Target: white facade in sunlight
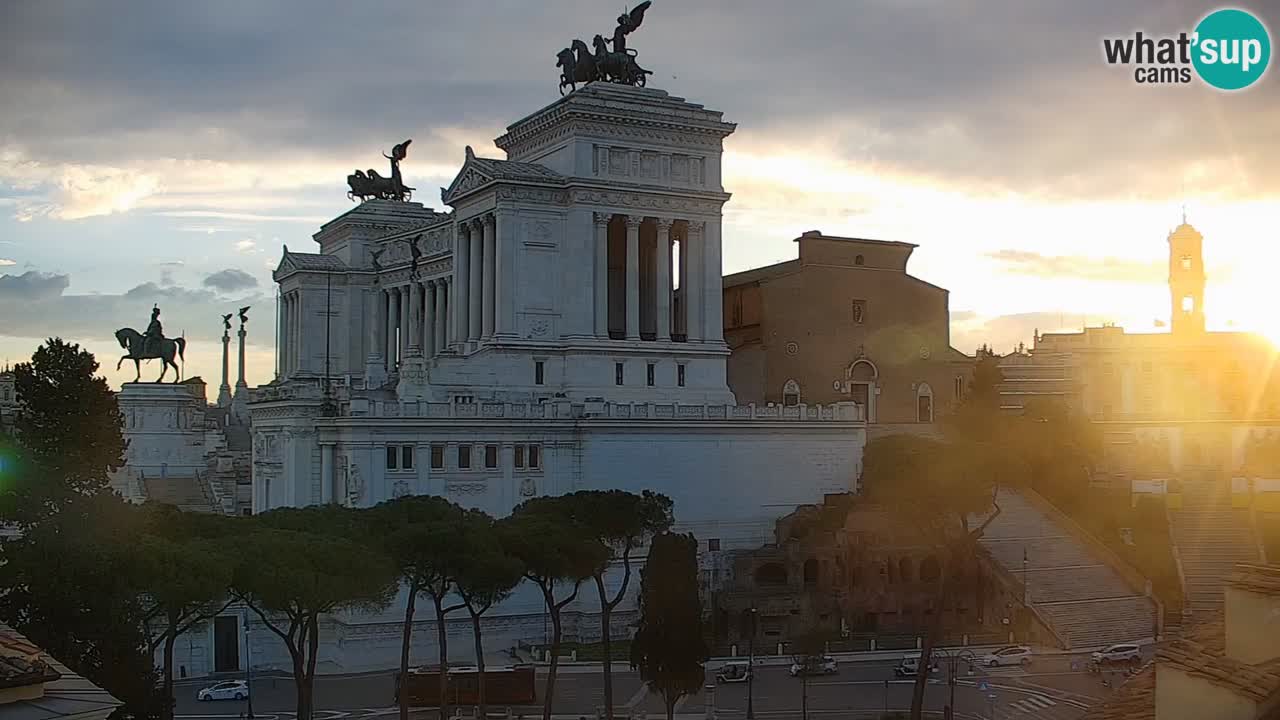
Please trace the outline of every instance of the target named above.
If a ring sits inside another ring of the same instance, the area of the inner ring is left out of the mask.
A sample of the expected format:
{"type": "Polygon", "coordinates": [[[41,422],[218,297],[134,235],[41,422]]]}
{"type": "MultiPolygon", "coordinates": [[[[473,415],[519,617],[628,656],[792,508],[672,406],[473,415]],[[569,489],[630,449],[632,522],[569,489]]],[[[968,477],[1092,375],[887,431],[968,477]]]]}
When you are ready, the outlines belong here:
{"type": "MultiPolygon", "coordinates": [[[[448,213],[410,202],[367,201],[328,223],[314,236],[319,253],[286,252],[275,274],[280,294],[278,379],[252,392],[253,511],[321,503],[367,507],[404,494],[433,494],[501,517],[529,497],[588,489],[654,490],[672,497],[679,528],[695,532],[704,550],[755,546],[768,540],[776,518],[827,493],[850,491],[860,473],[865,427],[860,405],[739,407],[727,386],[721,303],[721,208],[729,198],[719,176],[722,142],[736,128],[715,112],[658,90],[592,83],[515,123],[496,143],[508,159],[483,159],[467,147],[461,171],[442,195],[448,213]]],[[[323,667],[346,671],[392,667],[398,648],[402,603],[384,612],[334,616],[323,630],[323,667]]],[[[544,619],[540,596],[521,592],[493,612],[490,648],[499,653],[520,641],[541,642],[544,619]]],[[[569,612],[570,634],[589,641],[598,633],[597,602],[585,594],[569,612]]],[[[287,656],[263,631],[253,665],[284,663],[287,656]]],[[[430,617],[421,616],[419,659],[434,651],[430,617]]],[[[211,671],[217,643],[211,631],[206,643],[211,671]]],[[[630,612],[617,615],[623,634],[630,612]]],[[[470,642],[453,645],[465,655],[470,642]]]]}

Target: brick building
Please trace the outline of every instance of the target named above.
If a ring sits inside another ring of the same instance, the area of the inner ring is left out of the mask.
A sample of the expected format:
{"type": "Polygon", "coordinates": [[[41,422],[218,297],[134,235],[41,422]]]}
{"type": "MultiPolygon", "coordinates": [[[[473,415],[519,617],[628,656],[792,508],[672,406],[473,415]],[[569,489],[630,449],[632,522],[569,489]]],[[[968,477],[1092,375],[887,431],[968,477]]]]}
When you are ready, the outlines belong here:
{"type": "Polygon", "coordinates": [[[852,400],[865,408],[869,426],[884,431],[897,424],[931,424],[964,395],[975,360],[950,347],[948,291],[909,275],[906,266],[915,244],[831,236],[810,230],[794,240],[799,246],[798,259],[724,276],[723,286],[724,337],[732,352],[728,364],[728,383],[739,403],[810,405],[852,400]]]}

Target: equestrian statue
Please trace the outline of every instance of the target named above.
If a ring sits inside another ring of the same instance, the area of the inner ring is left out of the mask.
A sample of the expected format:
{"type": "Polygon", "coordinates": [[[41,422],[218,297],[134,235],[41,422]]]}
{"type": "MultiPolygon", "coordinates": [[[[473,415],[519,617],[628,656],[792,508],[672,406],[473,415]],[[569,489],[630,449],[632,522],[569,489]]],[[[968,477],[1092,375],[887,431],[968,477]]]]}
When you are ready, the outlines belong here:
{"type": "Polygon", "coordinates": [[[374,169],[370,169],[366,172],[357,169],[347,180],[349,187],[348,198],[352,200],[359,198],[362,202],[369,199],[378,199],[405,202],[410,201],[414,189],[403,184],[399,163],[406,158],[408,145],[413,141],[409,139],[395,146],[391,155],[382,154],[391,162],[391,177],[383,177],[374,169]]]}
{"type": "Polygon", "coordinates": [[[159,307],[153,307],[151,319],[145,333],[140,333],[132,328],[121,328],[115,332],[115,336],[121,347],[128,352],[117,362],[117,371],[125,359],[129,359],[135,362],[135,383],[140,380],[140,360],[162,359],[162,373],[156,382],[162,382],[170,366],[175,371],[175,383],[181,379],[181,371],[174,358],[182,360],[185,348],[185,339],[181,337],[170,339],[163,336],[159,307]]]}
{"type": "Polygon", "coordinates": [[[561,69],[560,91],[563,96],[566,86],[575,91],[578,83],[587,83],[599,80],[613,83],[643,87],[646,83],[646,78],[651,72],[640,67],[636,62],[636,51],[627,47],[626,36],[641,26],[646,10],[651,6],[651,0],[645,0],[630,11],[619,16],[611,39],[596,34],[593,39],[594,53],[585,43],[578,39],[573,40],[570,47],[557,53],[557,67],[561,69]]]}

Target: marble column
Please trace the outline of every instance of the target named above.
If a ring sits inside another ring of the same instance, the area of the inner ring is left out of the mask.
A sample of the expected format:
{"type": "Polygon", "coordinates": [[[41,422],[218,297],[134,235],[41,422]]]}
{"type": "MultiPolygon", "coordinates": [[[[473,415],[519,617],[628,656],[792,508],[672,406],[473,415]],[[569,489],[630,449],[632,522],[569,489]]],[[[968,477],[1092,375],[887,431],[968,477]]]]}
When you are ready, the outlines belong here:
{"type": "Polygon", "coordinates": [[[411,285],[406,285],[398,288],[399,304],[399,359],[402,364],[408,356],[408,347],[412,324],[410,317],[412,302],[411,285]]]}
{"type": "Polygon", "coordinates": [[[225,330],[222,339],[223,348],[222,359],[222,379],[219,391],[218,400],[218,406],[225,407],[231,403],[231,396],[229,382],[229,344],[230,340],[229,331],[225,330]]]}
{"type": "Polygon", "coordinates": [[[685,306],[687,340],[691,342],[701,342],[704,337],[703,310],[704,277],[703,240],[704,221],[688,221],[685,238],[689,251],[686,256],[682,256],[682,260],[687,259],[688,270],[684,277],[687,283],[683,291],[685,306]]]}
{"type": "Polygon", "coordinates": [[[397,296],[395,288],[387,288],[386,293],[387,310],[385,315],[387,367],[388,372],[394,372],[396,368],[397,352],[397,346],[396,327],[398,315],[397,296]]]}
{"type": "Polygon", "coordinates": [[[278,294],[276,302],[277,308],[276,351],[276,366],[275,370],[277,379],[284,375],[285,361],[285,344],[284,339],[286,336],[286,306],[283,296],[278,294]]]}
{"type": "Polygon", "coordinates": [[[701,236],[702,244],[703,271],[700,277],[703,281],[702,336],[705,342],[723,343],[723,293],[721,281],[723,270],[721,252],[721,223],[718,219],[704,224],[701,236]]]}
{"type": "Polygon", "coordinates": [[[656,240],[655,300],[656,334],[657,341],[668,342],[671,338],[671,250],[670,231],[672,223],[671,219],[659,218],[656,222],[657,227],[656,240]]]}
{"type": "Polygon", "coordinates": [[[609,305],[608,250],[608,228],[611,214],[597,212],[593,214],[594,240],[594,333],[598,338],[608,339],[609,305]]]}
{"type": "Polygon", "coordinates": [[[335,445],[326,443],[320,445],[321,453],[321,504],[327,504],[335,502],[335,466],[334,462],[335,454],[335,445]]]}
{"type": "Polygon", "coordinates": [[[627,340],[640,340],[639,327],[639,273],[640,269],[639,242],[639,231],[643,218],[639,216],[630,215],[625,218],[626,232],[626,322],[625,336],[627,340]]]}
{"type": "Polygon", "coordinates": [[[432,280],[421,286],[423,291],[423,302],[421,335],[422,355],[427,358],[434,357],[437,345],[435,328],[436,324],[436,313],[435,290],[437,283],[432,280]]]}
{"type": "Polygon", "coordinates": [[[295,373],[301,370],[301,350],[300,346],[301,334],[300,330],[301,320],[300,301],[299,292],[295,291],[290,297],[290,304],[291,320],[290,324],[291,370],[295,373]]]}
{"type": "Polygon", "coordinates": [[[494,335],[496,309],[495,304],[496,297],[495,290],[496,266],[496,220],[494,214],[485,214],[483,221],[482,282],[482,319],[481,338],[490,339],[494,335]]]}
{"type": "Polygon", "coordinates": [[[292,305],[291,294],[284,294],[281,299],[283,322],[281,330],[281,374],[287,378],[292,372],[292,305]]]}
{"type": "Polygon", "coordinates": [[[452,282],[450,278],[445,277],[438,280],[435,287],[437,296],[436,310],[437,314],[436,331],[437,336],[436,349],[437,353],[443,352],[448,344],[454,341],[454,323],[453,316],[448,313],[450,289],[452,282]]]}
{"type": "Polygon", "coordinates": [[[246,331],[244,323],[241,323],[238,332],[238,379],[236,384],[237,390],[238,394],[241,388],[247,388],[245,373],[245,345],[246,331]]]}
{"type": "Polygon", "coordinates": [[[461,343],[466,341],[467,329],[469,325],[469,304],[467,300],[469,294],[471,245],[472,237],[472,223],[468,221],[457,225],[457,243],[454,255],[454,267],[453,278],[455,290],[453,324],[453,331],[450,335],[450,343],[461,343]]]}
{"type": "Polygon", "coordinates": [[[382,349],[380,343],[379,329],[381,321],[379,304],[381,297],[381,290],[373,286],[365,291],[367,340],[368,356],[369,360],[381,359],[382,349]]]}
{"type": "Polygon", "coordinates": [[[471,236],[468,291],[466,301],[468,308],[468,322],[466,330],[466,337],[468,341],[478,341],[482,334],[483,307],[482,303],[483,289],[483,223],[480,219],[472,220],[472,232],[471,236]]]}
{"type": "Polygon", "coordinates": [[[408,298],[407,346],[407,356],[419,357],[423,356],[422,325],[422,287],[420,283],[411,280],[410,284],[407,286],[408,298]]]}

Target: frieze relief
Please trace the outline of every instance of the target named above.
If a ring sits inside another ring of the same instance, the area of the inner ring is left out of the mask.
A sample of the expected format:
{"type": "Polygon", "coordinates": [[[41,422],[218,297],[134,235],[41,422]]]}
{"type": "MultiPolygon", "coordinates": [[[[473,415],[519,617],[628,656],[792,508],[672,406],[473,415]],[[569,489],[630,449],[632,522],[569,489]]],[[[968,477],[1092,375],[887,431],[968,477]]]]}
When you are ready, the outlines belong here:
{"type": "Polygon", "coordinates": [[[619,207],[637,208],[647,210],[709,214],[717,214],[720,210],[723,202],[690,198],[661,196],[645,193],[587,190],[576,190],[573,199],[578,203],[605,205],[619,207]]]}
{"type": "Polygon", "coordinates": [[[518,186],[500,186],[496,192],[498,200],[529,202],[556,205],[568,205],[570,196],[568,192],[563,190],[555,190],[547,188],[538,188],[518,186]]]}
{"type": "Polygon", "coordinates": [[[452,482],[446,484],[446,492],[451,495],[478,495],[485,494],[488,488],[487,484],[482,482],[452,482]]]}
{"type": "Polygon", "coordinates": [[[522,155],[558,141],[571,134],[579,134],[605,138],[639,139],[679,147],[719,151],[722,147],[723,138],[727,133],[718,130],[698,131],[676,131],[665,129],[659,124],[631,120],[624,118],[609,118],[609,122],[574,122],[558,124],[553,122],[536,127],[523,128],[518,139],[509,136],[500,139],[499,145],[511,155],[522,155]]]}

